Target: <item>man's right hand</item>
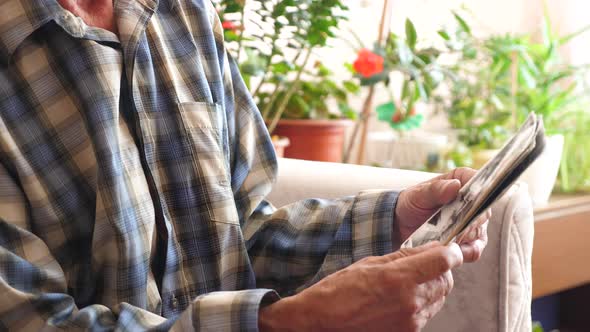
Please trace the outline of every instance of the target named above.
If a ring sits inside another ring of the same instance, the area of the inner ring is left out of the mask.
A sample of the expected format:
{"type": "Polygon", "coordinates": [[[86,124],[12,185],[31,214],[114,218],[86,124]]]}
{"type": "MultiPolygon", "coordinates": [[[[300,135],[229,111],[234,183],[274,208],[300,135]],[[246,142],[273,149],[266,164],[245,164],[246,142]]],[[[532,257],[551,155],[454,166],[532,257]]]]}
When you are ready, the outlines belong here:
{"type": "Polygon", "coordinates": [[[453,286],[451,270],[463,263],[463,256],[458,245],[443,246],[437,243],[432,243],[411,249],[404,249],[385,256],[365,258],[325,278],[316,284],[296,295],[281,300],[260,310],[259,323],[261,331],[282,330],[305,331],[315,330],[382,331],[418,331],[440,310],[453,286]]]}

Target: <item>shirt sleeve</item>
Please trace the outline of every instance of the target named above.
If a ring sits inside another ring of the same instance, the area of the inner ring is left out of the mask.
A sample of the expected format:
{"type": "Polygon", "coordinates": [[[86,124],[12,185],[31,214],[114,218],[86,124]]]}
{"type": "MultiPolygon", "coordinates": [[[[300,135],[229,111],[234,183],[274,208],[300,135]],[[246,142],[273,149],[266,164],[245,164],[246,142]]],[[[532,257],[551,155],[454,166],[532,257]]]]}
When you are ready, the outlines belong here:
{"type": "Polygon", "coordinates": [[[271,140],[262,118],[239,72],[238,67],[225,50],[223,46],[221,26],[217,18],[214,28],[218,42],[219,61],[224,71],[225,96],[223,102],[228,121],[231,155],[232,186],[249,254],[256,276],[258,286],[277,290],[282,295],[291,294],[316,282],[322,278],[364,257],[389,253],[398,248],[398,244],[392,241],[394,214],[398,193],[394,191],[369,191],[359,193],[355,196],[335,200],[309,199],[276,209],[265,199],[277,177],[277,161],[271,140]]]}
{"type": "Polygon", "coordinates": [[[24,194],[5,168],[0,163],[0,295],[0,330],[36,331],[73,330],[111,331],[115,330],[132,331],[198,331],[202,330],[221,331],[257,331],[259,306],[263,303],[279,300],[277,293],[269,289],[257,289],[229,292],[213,292],[197,297],[181,315],[174,319],[168,319],[127,303],[121,303],[112,308],[97,304],[78,307],[75,298],[68,294],[68,286],[66,274],[45,243],[30,229],[28,219],[24,194]]]}

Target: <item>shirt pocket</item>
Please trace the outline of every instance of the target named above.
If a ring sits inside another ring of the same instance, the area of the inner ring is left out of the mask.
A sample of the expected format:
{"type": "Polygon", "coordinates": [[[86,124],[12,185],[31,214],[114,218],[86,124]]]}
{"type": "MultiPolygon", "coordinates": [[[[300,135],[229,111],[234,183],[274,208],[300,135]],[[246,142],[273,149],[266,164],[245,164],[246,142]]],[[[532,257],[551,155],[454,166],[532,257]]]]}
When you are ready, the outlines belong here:
{"type": "Polygon", "coordinates": [[[223,105],[199,102],[176,104],[175,109],[162,112],[149,112],[141,119],[144,132],[144,143],[148,141],[146,155],[154,167],[149,167],[158,174],[154,177],[157,186],[164,194],[171,218],[177,215],[184,217],[198,215],[212,221],[239,225],[239,219],[230,182],[231,177],[227,141],[227,124],[223,105]]]}
{"type": "Polygon", "coordinates": [[[202,173],[205,178],[215,178],[220,185],[229,186],[230,169],[227,142],[225,138],[227,134],[227,126],[224,109],[221,105],[199,102],[192,102],[179,104],[179,112],[184,128],[195,158],[195,165],[202,173]]]}
{"type": "Polygon", "coordinates": [[[200,102],[180,103],[180,113],[193,153],[193,166],[207,193],[206,197],[209,216],[212,221],[236,224],[240,224],[230,180],[231,176],[229,162],[226,115],[222,105],[200,102]]]}

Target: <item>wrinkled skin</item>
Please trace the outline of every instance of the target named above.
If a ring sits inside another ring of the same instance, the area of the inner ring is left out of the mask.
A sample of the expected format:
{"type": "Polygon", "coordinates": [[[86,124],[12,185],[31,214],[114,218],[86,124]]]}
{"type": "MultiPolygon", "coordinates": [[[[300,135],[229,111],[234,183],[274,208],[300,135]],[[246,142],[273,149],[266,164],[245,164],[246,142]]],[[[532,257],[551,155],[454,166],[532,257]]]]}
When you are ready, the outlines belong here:
{"type": "Polygon", "coordinates": [[[327,277],[299,294],[282,300],[261,310],[260,327],[262,331],[281,330],[304,331],[320,331],[327,330],[350,331],[419,331],[443,306],[445,298],[453,287],[452,269],[462,264],[463,258],[458,245],[444,246],[437,243],[431,243],[420,247],[409,249],[402,249],[386,256],[365,258],[354,264],[327,277]]]}
{"type": "MultiPolygon", "coordinates": [[[[429,181],[419,184],[404,191],[400,195],[396,209],[396,220],[398,224],[399,237],[402,242],[443,205],[448,203],[456,197],[461,187],[470,179],[475,175],[476,171],[469,168],[458,168],[451,172],[437,177],[429,181]]],[[[461,240],[460,245],[464,258],[464,262],[473,262],[479,259],[487,243],[487,221],[491,216],[491,211],[489,210],[480,216],[475,223],[482,225],[465,235],[461,240]]]]}
{"type": "MultiPolygon", "coordinates": [[[[316,284],[298,294],[281,300],[262,309],[258,318],[261,331],[284,330],[302,331],[327,330],[352,331],[420,331],[425,325],[442,307],[453,286],[452,270],[465,262],[472,262],[479,259],[487,243],[487,224],[492,212],[486,211],[477,222],[482,225],[463,237],[461,243],[443,246],[439,243],[430,243],[413,249],[403,249],[381,257],[367,257],[325,278],[316,284]]],[[[475,173],[473,169],[461,168],[405,190],[399,196],[395,213],[397,226],[391,236],[399,238],[402,242],[440,207],[454,199],[460,189],[475,173]]]]}

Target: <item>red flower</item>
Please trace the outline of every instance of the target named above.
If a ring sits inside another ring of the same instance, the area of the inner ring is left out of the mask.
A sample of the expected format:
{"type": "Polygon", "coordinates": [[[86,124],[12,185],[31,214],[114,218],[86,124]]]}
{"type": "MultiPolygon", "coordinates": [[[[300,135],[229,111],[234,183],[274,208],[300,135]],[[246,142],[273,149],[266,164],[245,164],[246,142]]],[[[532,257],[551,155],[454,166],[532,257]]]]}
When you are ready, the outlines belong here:
{"type": "Polygon", "coordinates": [[[238,30],[238,26],[231,21],[223,21],[222,24],[223,29],[225,30],[229,30],[234,31],[238,30]]]}
{"type": "Polygon", "coordinates": [[[353,68],[357,73],[366,78],[370,77],[383,72],[384,66],[384,59],[380,56],[367,49],[361,49],[358,53],[357,58],[353,64],[353,68]]]}

